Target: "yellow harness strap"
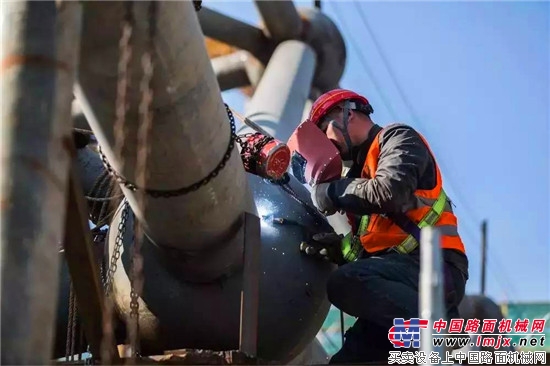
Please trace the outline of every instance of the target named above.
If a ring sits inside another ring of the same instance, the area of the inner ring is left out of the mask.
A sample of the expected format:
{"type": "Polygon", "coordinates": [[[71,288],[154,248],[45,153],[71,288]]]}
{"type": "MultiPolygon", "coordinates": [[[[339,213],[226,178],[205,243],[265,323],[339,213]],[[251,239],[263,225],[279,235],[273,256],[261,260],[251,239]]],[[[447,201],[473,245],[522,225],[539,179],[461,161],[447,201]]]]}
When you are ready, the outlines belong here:
{"type": "MultiPolygon", "coordinates": [[[[359,238],[367,233],[367,229],[371,215],[364,215],[361,218],[357,232],[357,235],[352,235],[351,231],[344,238],[342,242],[342,251],[345,261],[353,261],[357,259],[362,247],[359,238]]],[[[439,196],[430,209],[417,225],[421,228],[435,225],[440,218],[445,206],[448,197],[442,188],[439,196]]],[[[413,236],[409,234],[400,244],[392,248],[398,252],[403,254],[407,254],[413,251],[419,244],[413,236]]]]}

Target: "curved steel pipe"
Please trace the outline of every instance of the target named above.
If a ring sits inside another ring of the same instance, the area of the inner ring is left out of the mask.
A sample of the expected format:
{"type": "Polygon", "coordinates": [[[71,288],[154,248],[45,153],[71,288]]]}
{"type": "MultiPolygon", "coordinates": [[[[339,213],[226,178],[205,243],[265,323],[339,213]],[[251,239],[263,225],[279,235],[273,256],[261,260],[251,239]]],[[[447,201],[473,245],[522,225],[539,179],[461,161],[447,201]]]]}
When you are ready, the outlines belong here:
{"type": "MultiPolygon", "coordinates": [[[[299,41],[292,40],[283,42],[278,46],[266,68],[246,111],[246,116],[255,122],[272,136],[282,141],[287,141],[292,132],[300,122],[305,104],[309,95],[316,62],[314,51],[306,44],[299,41]]],[[[250,129],[244,126],[238,133],[242,133],[250,129]]]]}
{"type": "Polygon", "coordinates": [[[204,35],[236,47],[250,52],[263,63],[267,63],[275,47],[275,42],[266,37],[261,29],[253,26],[220,13],[206,7],[203,7],[198,13],[201,28],[204,35]]]}
{"type": "MultiPolygon", "coordinates": [[[[210,174],[224,157],[230,140],[230,125],[195,12],[191,2],[155,2],[157,9],[155,27],[153,92],[154,126],[149,137],[149,154],[145,187],[149,189],[174,190],[192,185],[210,174]]],[[[114,126],[117,95],[117,68],[119,60],[119,41],[121,37],[121,23],[126,13],[126,2],[84,2],[83,36],[77,98],[105,154],[115,170],[132,183],[136,180],[135,167],[137,144],[136,137],[140,119],[136,111],[142,96],[138,86],[142,78],[141,59],[147,39],[149,2],[135,2],[132,51],[129,78],[130,86],[127,97],[129,105],[125,123],[125,139],[121,157],[115,154],[115,137],[114,126]]],[[[219,242],[224,242],[231,236],[245,209],[245,201],[248,190],[239,152],[234,148],[225,166],[216,177],[194,192],[163,198],[145,197],[146,211],[138,203],[136,193],[124,188],[125,194],[134,212],[143,224],[148,237],[160,246],[196,251],[219,242]]]]}
{"type": "Polygon", "coordinates": [[[258,10],[262,17],[263,22],[265,26],[267,35],[277,43],[291,39],[298,39],[302,32],[302,21],[292,0],[267,1],[263,0],[255,0],[254,2],[258,10]]]}

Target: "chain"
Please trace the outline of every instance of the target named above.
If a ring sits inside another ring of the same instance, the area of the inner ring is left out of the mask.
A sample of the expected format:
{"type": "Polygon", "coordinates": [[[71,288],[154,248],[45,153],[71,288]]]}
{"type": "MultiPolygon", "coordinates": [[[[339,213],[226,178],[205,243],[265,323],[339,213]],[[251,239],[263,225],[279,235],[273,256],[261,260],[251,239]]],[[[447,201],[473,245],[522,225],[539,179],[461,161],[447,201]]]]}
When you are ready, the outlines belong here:
{"type": "Polygon", "coordinates": [[[70,284],[69,296],[68,315],[67,329],[66,340],[66,348],[65,357],[67,361],[73,361],[75,353],[76,337],[76,330],[78,317],[77,306],[77,302],[74,290],[73,282],[71,279],[70,284]]]}
{"type": "MultiPolygon", "coordinates": [[[[226,111],[230,122],[231,136],[229,140],[228,146],[221,160],[218,164],[208,175],[197,182],[191,185],[173,190],[141,189],[143,191],[154,198],[168,198],[180,196],[199,190],[202,187],[206,185],[224,169],[231,156],[237,137],[235,133],[236,129],[234,117],[228,105],[225,104],[226,111]]],[[[112,176],[121,184],[128,189],[135,192],[139,189],[136,184],[130,182],[112,168],[106,157],[99,148],[99,153],[105,167],[112,176]]]]}
{"type": "Polygon", "coordinates": [[[129,214],[129,205],[127,201],[124,201],[120,221],[117,228],[117,234],[115,239],[115,243],[107,272],[103,285],[105,296],[105,301],[103,321],[103,336],[101,346],[101,357],[104,364],[111,364],[111,359],[110,348],[113,342],[114,333],[113,330],[112,322],[114,307],[112,296],[112,287],[114,275],[117,269],[117,263],[121,256],[121,249],[123,244],[123,240],[126,229],[126,224],[129,214]]]}
{"type": "Polygon", "coordinates": [[[134,219],[134,243],[132,263],[132,269],[130,281],[131,286],[130,297],[130,317],[128,326],[129,334],[129,342],[131,346],[132,357],[137,357],[140,353],[139,346],[139,297],[141,293],[143,285],[143,278],[142,274],[143,262],[140,245],[142,238],[139,222],[134,219]]]}
{"type": "Polygon", "coordinates": [[[115,243],[112,256],[110,258],[110,263],[107,272],[104,284],[104,292],[109,295],[112,289],[112,284],[115,272],[117,271],[117,263],[120,258],[121,254],[121,250],[126,229],[126,224],[129,214],[129,205],[127,201],[125,201],[122,209],[121,218],[118,224],[117,230],[117,234],[115,239],[115,243]]]}
{"type": "MultiPolygon", "coordinates": [[[[129,68],[132,51],[131,41],[135,22],[133,11],[133,1],[124,2],[125,15],[121,21],[121,37],[119,43],[119,54],[117,80],[117,86],[115,106],[115,113],[116,117],[113,125],[114,141],[114,155],[120,157],[121,170],[124,165],[123,154],[122,155],[125,137],[125,124],[127,108],[127,96],[131,80],[129,76],[129,68]]],[[[114,340],[113,320],[114,312],[114,301],[112,291],[113,278],[117,268],[117,263],[120,258],[120,252],[126,227],[126,221],[128,217],[128,202],[124,201],[112,256],[111,257],[104,284],[105,300],[103,322],[103,336],[101,344],[101,355],[102,363],[106,364],[110,364],[112,355],[111,351],[114,340]]]]}
{"type": "Polygon", "coordinates": [[[67,324],[66,345],[65,359],[68,360],[70,355],[72,361],[72,352],[71,354],[72,345],[74,341],[74,337],[72,333],[74,329],[72,325],[74,321],[74,303],[75,299],[73,285],[72,279],[70,282],[69,296],[68,315],[67,324]]]}
{"type": "Polygon", "coordinates": [[[74,289],[73,291],[73,295],[72,295],[74,299],[73,301],[72,310],[73,314],[71,326],[71,347],[70,351],[71,357],[71,361],[73,361],[75,355],[76,335],[76,329],[78,316],[77,307],[77,302],[76,297],[74,294],[74,289]]]}
{"type": "MultiPolygon", "coordinates": [[[[143,73],[140,85],[142,96],[139,108],[141,119],[138,130],[137,143],[138,147],[136,161],[136,178],[139,185],[145,185],[145,177],[147,165],[148,152],[148,139],[152,126],[152,118],[151,106],[153,99],[153,92],[151,86],[151,82],[154,68],[153,61],[153,55],[157,9],[157,5],[155,1],[149,2],[149,33],[148,46],[142,58],[142,65],[143,73]]],[[[143,286],[143,258],[141,254],[141,246],[143,238],[143,229],[138,220],[134,220],[134,241],[131,279],[129,335],[133,359],[140,354],[139,333],[139,298],[142,292],[143,286]]],[[[137,196],[139,205],[145,212],[146,206],[144,192],[140,191],[137,196]]]]}

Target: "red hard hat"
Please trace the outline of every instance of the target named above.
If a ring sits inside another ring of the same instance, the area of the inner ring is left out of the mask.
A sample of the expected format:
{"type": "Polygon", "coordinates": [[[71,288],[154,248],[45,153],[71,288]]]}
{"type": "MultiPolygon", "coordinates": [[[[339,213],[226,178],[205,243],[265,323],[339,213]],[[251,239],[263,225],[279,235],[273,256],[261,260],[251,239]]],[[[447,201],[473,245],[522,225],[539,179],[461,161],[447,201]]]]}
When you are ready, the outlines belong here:
{"type": "Polygon", "coordinates": [[[316,125],[319,123],[320,119],[334,107],[339,103],[346,100],[352,100],[357,101],[361,104],[368,106],[370,109],[370,104],[366,98],[352,91],[344,89],[334,89],[327,92],[322,95],[314,102],[309,115],[309,120],[316,125]]]}

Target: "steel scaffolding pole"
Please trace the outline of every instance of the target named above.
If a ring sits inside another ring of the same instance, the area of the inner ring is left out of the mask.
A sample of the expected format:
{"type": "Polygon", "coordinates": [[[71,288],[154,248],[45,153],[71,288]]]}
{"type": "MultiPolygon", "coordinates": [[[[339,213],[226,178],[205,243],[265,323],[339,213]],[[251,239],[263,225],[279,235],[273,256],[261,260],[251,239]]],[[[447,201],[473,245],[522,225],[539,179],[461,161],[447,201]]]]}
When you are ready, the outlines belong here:
{"type": "Polygon", "coordinates": [[[421,349],[428,357],[432,352],[436,352],[443,360],[445,351],[444,347],[434,348],[432,341],[432,325],[440,319],[445,319],[445,310],[443,292],[444,280],[442,268],[441,239],[439,228],[428,226],[421,229],[420,258],[420,277],[419,300],[420,318],[429,320],[429,326],[424,329],[420,329],[421,333],[421,349]]]}
{"type": "MultiPolygon", "coordinates": [[[[315,54],[311,47],[300,41],[291,40],[281,43],[277,48],[268,64],[252,98],[247,106],[246,116],[271,135],[282,141],[287,141],[293,131],[300,122],[303,113],[304,107],[309,95],[316,62],[315,54]]],[[[246,126],[241,126],[239,133],[249,132],[250,128],[246,126]]]]}
{"type": "MultiPolygon", "coordinates": [[[[231,139],[229,119],[222,101],[219,87],[207,52],[202,34],[192,2],[154,2],[157,7],[154,25],[155,33],[153,91],[154,126],[149,137],[146,189],[175,190],[195,184],[215,170],[224,157],[231,139]]],[[[105,154],[115,170],[129,181],[136,182],[135,159],[138,147],[136,136],[139,124],[137,104],[142,97],[138,87],[129,88],[127,99],[131,104],[126,116],[124,149],[121,156],[115,156],[115,136],[113,122],[116,118],[117,82],[116,72],[119,56],[120,25],[127,11],[126,2],[84,2],[83,34],[79,80],[81,88],[77,88],[77,98],[105,154]],[[96,26],[101,18],[102,27],[96,26]],[[121,157],[126,162],[121,167],[121,157]]],[[[136,193],[124,187],[124,192],[134,212],[143,224],[148,237],[158,245],[194,251],[219,242],[227,242],[229,235],[234,236],[235,227],[244,212],[248,190],[245,174],[238,151],[235,147],[229,154],[229,159],[218,175],[195,191],[186,194],[155,198],[147,194],[145,200],[147,210],[143,211],[138,202],[136,193]]],[[[136,40],[132,45],[132,52],[130,85],[139,85],[142,75],[140,59],[144,49],[148,27],[148,2],[135,2],[133,6],[136,20],[132,30],[136,40]]]]}
{"type": "Polygon", "coordinates": [[[2,364],[47,364],[50,360],[58,293],[59,251],[63,240],[68,178],[70,162],[72,89],[78,60],[80,17],[80,3],[65,1],[48,2],[19,1],[3,3],[2,20],[3,30],[2,89],[1,148],[2,170],[0,194],[2,213],[0,226],[1,248],[1,320],[2,364]]]}

